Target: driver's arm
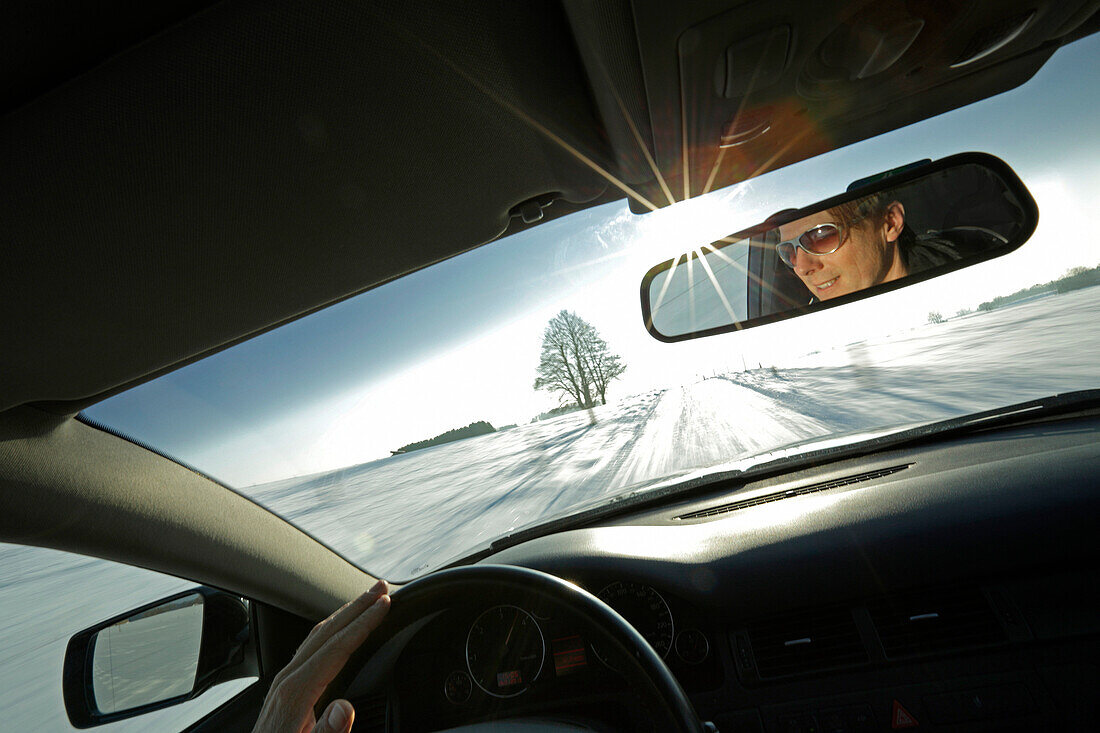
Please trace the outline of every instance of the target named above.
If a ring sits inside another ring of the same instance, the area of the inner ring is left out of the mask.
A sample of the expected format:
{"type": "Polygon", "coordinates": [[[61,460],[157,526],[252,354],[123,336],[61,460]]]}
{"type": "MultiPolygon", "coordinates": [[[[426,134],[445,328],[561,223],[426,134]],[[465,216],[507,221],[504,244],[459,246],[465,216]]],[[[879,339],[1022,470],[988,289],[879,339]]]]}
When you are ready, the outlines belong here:
{"type": "Polygon", "coordinates": [[[390,600],[386,582],[380,579],[368,592],[345,605],[314,627],[286,667],[275,676],[252,733],[345,733],[350,730],[354,719],[354,710],[350,702],[340,699],[330,703],[319,721],[314,718],[313,708],[326,688],[341,670],[352,653],[361,646],[368,636],[380,623],[389,609],[390,600]]]}

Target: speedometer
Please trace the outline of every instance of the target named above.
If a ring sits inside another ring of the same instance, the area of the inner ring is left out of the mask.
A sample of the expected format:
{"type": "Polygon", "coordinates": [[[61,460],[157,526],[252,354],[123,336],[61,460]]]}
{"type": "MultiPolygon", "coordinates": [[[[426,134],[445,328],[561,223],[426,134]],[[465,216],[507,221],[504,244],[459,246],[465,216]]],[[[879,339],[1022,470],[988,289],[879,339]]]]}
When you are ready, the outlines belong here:
{"type": "Polygon", "coordinates": [[[472,679],[485,692],[496,697],[512,697],[525,691],[541,672],[545,656],[545,644],[541,629],[532,616],[518,607],[502,605],[483,612],[472,625],[467,638],[466,651],[467,664],[472,679]]]}
{"type": "Polygon", "coordinates": [[[666,657],[673,643],[674,633],[674,624],[672,614],[664,598],[652,587],[640,584],[620,581],[609,585],[599,592],[598,597],[625,618],[646,640],[661,657],[666,657]]]}

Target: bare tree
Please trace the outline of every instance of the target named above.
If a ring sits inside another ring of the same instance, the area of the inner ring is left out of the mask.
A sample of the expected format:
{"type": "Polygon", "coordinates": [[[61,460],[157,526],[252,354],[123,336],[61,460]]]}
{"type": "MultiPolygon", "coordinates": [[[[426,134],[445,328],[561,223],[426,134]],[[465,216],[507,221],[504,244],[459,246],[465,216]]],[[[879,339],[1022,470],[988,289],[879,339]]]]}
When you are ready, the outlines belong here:
{"type": "Polygon", "coordinates": [[[620,356],[611,353],[606,342],[593,330],[593,340],[588,353],[588,359],[594,387],[600,398],[602,404],[606,404],[606,392],[610,382],[622,375],[626,368],[620,356]]]}
{"type": "Polygon", "coordinates": [[[583,408],[592,408],[597,397],[605,404],[608,385],[626,370],[620,356],[611,353],[608,346],[592,325],[570,311],[562,310],[548,324],[544,332],[540,359],[534,388],[560,393],[566,399],[583,408]]]}

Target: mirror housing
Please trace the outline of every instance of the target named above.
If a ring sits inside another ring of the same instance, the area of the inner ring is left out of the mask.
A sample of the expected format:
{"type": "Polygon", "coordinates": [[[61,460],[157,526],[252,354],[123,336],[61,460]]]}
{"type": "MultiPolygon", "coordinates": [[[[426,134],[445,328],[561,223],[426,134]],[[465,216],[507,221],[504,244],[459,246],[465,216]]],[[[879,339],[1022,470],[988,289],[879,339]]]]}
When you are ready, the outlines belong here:
{"type": "Polygon", "coordinates": [[[74,728],[84,729],[137,716],[194,699],[216,684],[236,679],[259,676],[259,664],[252,632],[252,611],[249,603],[242,598],[207,587],[197,587],[113,617],[75,635],[70,640],[65,653],[62,685],[66,711],[74,728]],[[196,640],[197,648],[184,650],[189,659],[178,665],[189,677],[193,668],[193,681],[162,681],[160,685],[148,685],[124,698],[123,703],[97,701],[97,689],[102,690],[106,679],[101,660],[110,653],[108,641],[110,634],[143,626],[141,631],[127,633],[131,637],[140,637],[138,654],[137,665],[163,662],[174,638],[155,639],[157,616],[164,620],[171,613],[186,626],[194,629],[198,620],[193,611],[201,605],[201,622],[196,640]],[[97,670],[97,656],[101,664],[97,670]]]}
{"type": "Polygon", "coordinates": [[[736,331],[820,311],[894,290],[1008,254],[1028,240],[1038,224],[1038,206],[1018,176],[1002,160],[984,153],[962,153],[933,162],[923,161],[855,181],[846,192],[803,208],[782,211],[759,224],[656,265],[648,271],[641,283],[641,310],[646,329],[659,341],[674,342],[736,331]],[[813,253],[804,236],[826,221],[835,222],[837,247],[813,253]],[[861,255],[860,268],[852,264],[861,255]]]}

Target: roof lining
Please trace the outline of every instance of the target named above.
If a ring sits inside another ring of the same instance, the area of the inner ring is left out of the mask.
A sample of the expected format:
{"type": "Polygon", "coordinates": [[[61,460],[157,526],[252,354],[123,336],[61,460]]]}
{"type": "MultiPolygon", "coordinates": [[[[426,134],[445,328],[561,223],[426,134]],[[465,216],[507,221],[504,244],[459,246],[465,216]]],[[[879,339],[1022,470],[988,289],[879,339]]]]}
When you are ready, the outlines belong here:
{"type": "Polygon", "coordinates": [[[8,161],[0,210],[13,278],[1,289],[0,410],[21,404],[83,401],[172,368],[333,302],[491,241],[509,226],[509,212],[516,204],[552,191],[573,204],[598,200],[609,187],[606,180],[548,138],[546,130],[603,167],[610,163],[580,60],[560,50],[574,45],[567,21],[557,1],[459,8],[441,1],[435,11],[396,2],[316,4],[285,0],[270,4],[218,4],[138,45],[0,120],[8,161]],[[507,109],[515,108],[536,125],[518,122],[507,109]],[[380,99],[389,105],[384,116],[373,111],[380,99]]]}

